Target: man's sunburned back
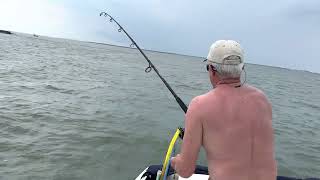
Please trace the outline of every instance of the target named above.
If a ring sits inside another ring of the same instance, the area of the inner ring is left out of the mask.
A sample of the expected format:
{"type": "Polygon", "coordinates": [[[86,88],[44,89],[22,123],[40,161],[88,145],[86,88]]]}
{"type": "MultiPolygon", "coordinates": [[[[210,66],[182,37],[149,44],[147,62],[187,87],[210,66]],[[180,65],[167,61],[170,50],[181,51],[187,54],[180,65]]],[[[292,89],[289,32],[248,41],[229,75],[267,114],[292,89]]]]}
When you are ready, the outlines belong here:
{"type": "Polygon", "coordinates": [[[276,163],[274,157],[274,152],[271,105],[261,91],[249,86],[245,86],[237,88],[227,85],[219,85],[217,88],[197,98],[200,111],[202,115],[201,120],[203,124],[203,145],[206,150],[209,170],[211,179],[224,180],[230,180],[234,179],[241,180],[271,180],[276,178],[276,163]]]}
{"type": "Polygon", "coordinates": [[[203,146],[206,151],[210,178],[216,180],[275,180],[277,171],[274,153],[274,149],[271,106],[264,94],[259,90],[246,85],[239,87],[233,87],[241,84],[241,75],[244,70],[244,53],[240,44],[233,40],[218,40],[210,46],[209,52],[206,61],[206,67],[211,84],[215,89],[203,95],[197,97],[192,100],[189,105],[185,120],[185,131],[180,154],[172,158],[171,164],[180,176],[185,177],[190,177],[194,171],[195,166],[200,147],[203,146]]]}

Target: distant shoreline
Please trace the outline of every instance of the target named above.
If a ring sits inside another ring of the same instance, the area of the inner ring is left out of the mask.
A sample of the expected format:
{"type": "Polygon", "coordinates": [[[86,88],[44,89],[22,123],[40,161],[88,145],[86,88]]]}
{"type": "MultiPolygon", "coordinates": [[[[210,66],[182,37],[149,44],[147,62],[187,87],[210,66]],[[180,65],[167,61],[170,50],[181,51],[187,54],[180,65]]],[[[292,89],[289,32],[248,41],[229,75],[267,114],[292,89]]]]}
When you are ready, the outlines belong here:
{"type": "MultiPolygon", "coordinates": [[[[53,38],[60,39],[70,40],[82,42],[95,44],[111,46],[125,48],[130,49],[134,49],[136,48],[131,48],[127,46],[111,44],[100,42],[88,41],[75,39],[71,39],[58,37],[53,37],[49,36],[41,35],[43,37],[53,38]]],[[[306,72],[314,74],[320,74],[320,72],[314,72],[309,70],[299,69],[292,69],[294,68],[276,66],[261,64],[251,63],[247,62],[246,64],[250,64],[254,65],[265,66],[269,67],[282,69],[287,70],[291,70],[303,72],[306,72]]],[[[177,53],[160,51],[154,50],[142,49],[142,50],[159,53],[166,54],[177,55],[181,56],[192,57],[202,59],[203,59],[204,61],[205,57],[196,56],[192,55],[181,54],[177,53]]],[[[1,30],[0,29],[0,33],[7,34],[14,34],[13,31],[1,30]]],[[[27,34],[35,37],[39,37],[41,36],[39,35],[27,33],[15,32],[16,33],[27,34]]]]}
{"type": "Polygon", "coordinates": [[[10,31],[4,30],[0,30],[0,33],[5,34],[14,34],[10,31]]]}

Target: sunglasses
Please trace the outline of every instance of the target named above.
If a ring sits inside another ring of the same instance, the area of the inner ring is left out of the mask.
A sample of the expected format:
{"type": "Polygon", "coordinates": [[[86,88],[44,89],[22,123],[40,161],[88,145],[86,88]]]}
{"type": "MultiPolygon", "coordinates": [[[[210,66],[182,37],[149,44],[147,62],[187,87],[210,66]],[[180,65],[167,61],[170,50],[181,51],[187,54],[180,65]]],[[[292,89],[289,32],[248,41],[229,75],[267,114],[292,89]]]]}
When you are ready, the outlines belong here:
{"type": "Polygon", "coordinates": [[[209,72],[209,67],[211,67],[212,71],[216,71],[215,67],[212,65],[206,65],[207,72],[208,70],[209,72]]]}

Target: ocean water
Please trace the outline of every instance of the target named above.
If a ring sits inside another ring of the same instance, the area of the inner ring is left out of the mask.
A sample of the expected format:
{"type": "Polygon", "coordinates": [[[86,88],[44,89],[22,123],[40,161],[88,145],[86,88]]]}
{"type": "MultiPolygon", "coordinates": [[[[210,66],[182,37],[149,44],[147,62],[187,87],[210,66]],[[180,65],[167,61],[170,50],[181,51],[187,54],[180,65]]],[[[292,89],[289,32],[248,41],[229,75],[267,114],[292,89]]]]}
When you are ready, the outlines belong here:
{"type": "MultiPolygon", "coordinates": [[[[98,179],[118,180],[123,179],[133,179],[148,165],[161,163],[165,154],[168,143],[176,127],[183,125],[184,114],[166,88],[153,71],[147,74],[143,71],[147,66],[145,59],[134,49],[85,42],[45,37],[36,37],[20,33],[13,35],[0,34],[0,179],[98,179]]],[[[275,131],[276,155],[279,175],[298,177],[320,177],[320,74],[280,68],[247,64],[247,83],[262,89],[271,101],[273,108],[273,124],[275,131]]],[[[187,104],[194,96],[207,92],[210,88],[206,70],[201,58],[147,51],[146,53],[164,77],[176,92],[187,104]]],[[[201,151],[198,164],[206,164],[204,153],[201,151]]]]}

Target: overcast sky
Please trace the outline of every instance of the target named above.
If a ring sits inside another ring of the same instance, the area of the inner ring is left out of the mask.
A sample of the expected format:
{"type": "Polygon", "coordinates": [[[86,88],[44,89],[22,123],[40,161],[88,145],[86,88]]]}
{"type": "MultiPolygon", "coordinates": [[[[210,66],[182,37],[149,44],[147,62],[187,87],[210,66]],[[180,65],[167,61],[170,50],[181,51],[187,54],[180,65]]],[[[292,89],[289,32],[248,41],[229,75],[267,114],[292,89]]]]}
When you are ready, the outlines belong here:
{"type": "Polygon", "coordinates": [[[239,41],[245,49],[246,61],[252,63],[276,66],[320,72],[320,0],[235,0],[204,0],[200,1],[188,0],[92,0],[88,1],[72,0],[1,0],[0,7],[0,29],[5,29],[20,32],[81,40],[101,42],[123,45],[131,45],[123,34],[118,33],[114,25],[106,22],[104,18],[99,17],[100,11],[106,11],[117,19],[128,31],[141,47],[148,49],[205,57],[212,42],[221,39],[233,39],[239,41]]]}

